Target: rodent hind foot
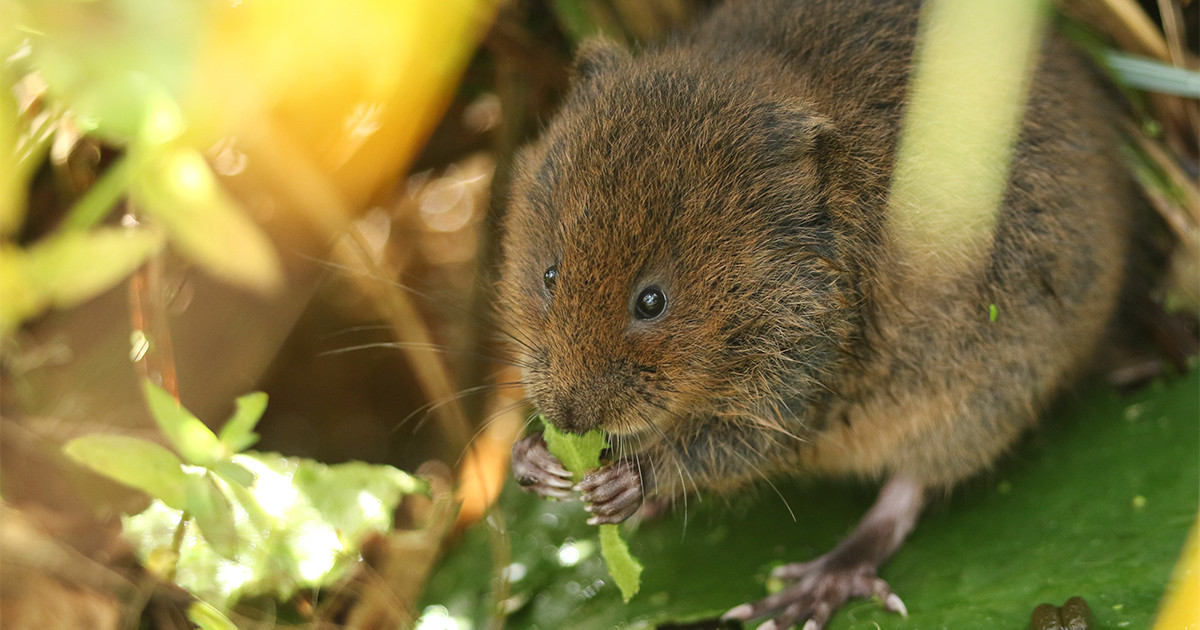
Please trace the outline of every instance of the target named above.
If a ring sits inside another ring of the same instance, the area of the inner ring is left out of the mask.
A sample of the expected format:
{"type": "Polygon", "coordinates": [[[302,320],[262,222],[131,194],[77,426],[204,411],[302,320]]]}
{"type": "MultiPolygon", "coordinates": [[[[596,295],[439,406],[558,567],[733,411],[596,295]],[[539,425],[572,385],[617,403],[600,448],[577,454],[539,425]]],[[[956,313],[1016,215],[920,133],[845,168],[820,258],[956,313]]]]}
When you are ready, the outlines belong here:
{"type": "Polygon", "coordinates": [[[738,606],[725,613],[722,618],[744,621],[770,616],[774,617],[760,626],[758,630],[781,630],[806,619],[803,630],[821,630],[835,612],[851,598],[877,597],[887,610],[907,616],[907,609],[903,602],[877,574],[878,567],[896,550],[912,529],[924,503],[924,489],[921,483],[905,475],[894,475],[884,486],[875,502],[850,536],[829,552],[812,561],[782,565],[772,572],[773,577],[795,582],[784,590],[754,602],[738,606]]]}
{"type": "Polygon", "coordinates": [[[779,567],[771,573],[773,577],[797,581],[792,586],[760,600],[733,608],[722,616],[723,620],[747,621],[771,615],[775,616],[759,626],[757,630],[784,630],[805,619],[803,630],[822,630],[833,614],[851,598],[858,597],[864,598],[873,596],[883,603],[885,609],[907,617],[907,609],[903,602],[891,589],[887,582],[877,576],[875,567],[870,562],[847,566],[834,552],[811,562],[793,563],[779,567]]]}

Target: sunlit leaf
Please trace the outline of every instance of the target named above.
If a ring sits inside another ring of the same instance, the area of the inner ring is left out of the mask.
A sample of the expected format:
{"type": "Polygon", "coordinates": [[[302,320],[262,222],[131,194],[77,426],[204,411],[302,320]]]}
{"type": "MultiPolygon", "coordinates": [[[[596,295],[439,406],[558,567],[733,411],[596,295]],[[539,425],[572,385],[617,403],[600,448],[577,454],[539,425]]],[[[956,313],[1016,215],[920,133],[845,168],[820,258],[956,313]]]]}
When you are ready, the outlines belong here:
{"type": "Polygon", "coordinates": [[[172,396],[160,387],[145,379],[143,386],[145,398],[155,421],[174,447],[188,464],[200,466],[208,466],[220,460],[225,454],[224,448],[210,429],[186,409],[172,396]]]}
{"type": "Polygon", "coordinates": [[[268,398],[265,392],[255,392],[239,397],[235,402],[235,411],[218,432],[218,438],[231,453],[241,452],[258,441],[259,436],[252,432],[267,407],[268,398]]]}
{"type": "Polygon", "coordinates": [[[209,604],[199,600],[194,602],[188,607],[187,618],[198,626],[200,630],[238,630],[237,626],[218,610],[209,604]]]}
{"type": "Polygon", "coordinates": [[[144,491],[175,509],[185,509],[187,505],[188,476],[181,470],[182,462],[171,452],[160,445],[138,438],[116,435],[96,434],[73,439],[62,448],[68,456],[87,467],[117,481],[144,491]]]}
{"type": "MultiPolygon", "coordinates": [[[[191,478],[218,489],[219,498],[204,489],[201,499],[218,507],[194,506],[203,536],[190,527],[184,532],[175,581],[202,600],[223,611],[237,597],[263,595],[286,599],[299,588],[333,585],[357,560],[362,541],[373,532],[386,532],[392,525],[392,515],[404,494],[426,491],[426,483],[394,468],[357,462],[328,466],[313,461],[265,453],[246,452],[233,456],[231,462],[255,475],[249,487],[227,482],[223,473],[215,480],[197,474],[191,478]],[[235,559],[216,551],[209,537],[210,533],[220,540],[223,524],[202,522],[200,515],[220,517],[221,498],[228,498],[228,510],[232,515],[237,554],[235,559]]],[[[158,549],[170,545],[181,513],[155,502],[144,513],[124,518],[124,535],[132,541],[140,558],[147,559],[158,549]]]]}
{"type": "Polygon", "coordinates": [[[133,183],[132,195],[139,208],[165,228],[172,243],[202,267],[220,278],[248,288],[264,291],[278,286],[281,281],[281,268],[273,247],[263,231],[245,213],[243,209],[220,185],[202,155],[194,149],[178,146],[166,150],[149,161],[133,183]]]}
{"type": "Polygon", "coordinates": [[[348,462],[332,466],[309,460],[300,460],[293,479],[293,485],[330,524],[350,537],[357,537],[365,526],[377,529],[391,527],[391,512],[387,506],[396,504],[402,495],[427,492],[427,487],[424,482],[398,469],[359,462],[348,462]]]}
{"type": "Polygon", "coordinates": [[[66,106],[83,129],[120,145],[137,141],[162,142],[183,130],[183,119],[176,101],[184,82],[191,75],[196,41],[206,24],[204,3],[171,1],[115,0],[107,2],[76,2],[69,0],[21,0],[20,26],[30,37],[33,60],[53,97],[66,106]]]}
{"type": "Polygon", "coordinates": [[[235,527],[234,517],[228,499],[207,475],[193,473],[189,478],[187,501],[187,512],[196,522],[205,540],[218,555],[230,559],[234,558],[238,545],[238,537],[235,527]]]}

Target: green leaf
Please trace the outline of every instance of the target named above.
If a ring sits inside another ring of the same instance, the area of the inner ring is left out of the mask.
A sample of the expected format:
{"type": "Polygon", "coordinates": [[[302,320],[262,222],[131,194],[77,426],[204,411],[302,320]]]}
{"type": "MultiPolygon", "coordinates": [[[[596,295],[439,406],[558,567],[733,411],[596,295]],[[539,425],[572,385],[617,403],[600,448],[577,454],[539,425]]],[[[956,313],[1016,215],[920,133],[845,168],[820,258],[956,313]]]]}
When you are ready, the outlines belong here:
{"type": "Polygon", "coordinates": [[[228,499],[209,476],[204,474],[191,474],[188,479],[187,512],[194,519],[206,541],[217,554],[228,559],[234,558],[238,545],[238,539],[234,519],[228,499]]]}
{"type": "Polygon", "coordinates": [[[222,189],[203,156],[196,150],[184,147],[171,147],[155,155],[133,182],[132,194],[139,207],[167,230],[170,240],[181,252],[218,277],[246,288],[263,291],[277,287],[282,281],[282,271],[272,245],[258,225],[248,218],[238,203],[222,189]]]}
{"type": "Polygon", "coordinates": [[[1200,72],[1184,68],[1171,66],[1154,59],[1124,53],[1108,49],[1102,54],[1103,59],[1124,84],[1137,88],[1167,94],[1177,95],[1192,99],[1200,99],[1200,72]]]}
{"type": "Polygon", "coordinates": [[[109,227],[88,231],[60,231],[22,250],[8,246],[0,248],[0,333],[6,334],[24,321],[51,307],[69,308],[88,300],[115,286],[162,248],[163,235],[155,230],[109,227]]]}
{"type": "Polygon", "coordinates": [[[29,274],[48,297],[53,307],[73,307],[114,286],[140,266],[144,261],[161,248],[163,241],[161,234],[151,230],[114,227],[82,232],[60,232],[36,244],[28,250],[29,274]]]}
{"type": "Polygon", "coordinates": [[[268,399],[267,393],[261,392],[255,392],[240,397],[236,400],[234,413],[226,422],[218,434],[218,439],[232,453],[240,452],[256,443],[260,437],[252,431],[266,410],[268,399]]]}
{"type": "MultiPolygon", "coordinates": [[[[606,435],[598,429],[582,435],[563,433],[548,422],[543,422],[544,428],[543,436],[551,453],[560,459],[566,468],[573,473],[576,482],[580,481],[586,472],[600,467],[600,454],[608,445],[606,435]]],[[[620,535],[618,525],[606,524],[599,527],[601,554],[615,583],[621,591],[624,601],[628,602],[638,591],[641,583],[640,578],[643,568],[636,558],[632,556],[627,545],[620,535]]]]}
{"type": "Polygon", "coordinates": [[[156,422],[175,448],[187,463],[199,466],[210,466],[226,456],[223,446],[211,430],[187,410],[167,392],[150,381],[146,379],[143,383],[144,394],[152,415],[156,422]]]}
{"type": "Polygon", "coordinates": [[[398,469],[359,462],[349,462],[332,466],[309,460],[298,460],[292,481],[293,486],[322,516],[323,520],[349,539],[357,539],[364,531],[386,529],[391,526],[391,510],[403,495],[427,492],[427,487],[424,482],[398,469]]]}
{"type": "Polygon", "coordinates": [[[18,248],[0,244],[0,337],[6,337],[24,321],[36,315],[49,306],[49,299],[33,280],[29,271],[27,262],[28,258],[25,252],[18,248]]]}
{"type": "MultiPolygon", "coordinates": [[[[908,619],[884,611],[877,601],[854,600],[832,617],[828,630],[878,630],[1026,628],[1034,607],[1046,601],[1059,605],[1075,594],[1086,599],[1096,617],[1095,629],[1152,628],[1156,610],[1200,503],[1200,460],[1196,446],[1200,441],[1200,371],[1125,397],[1102,387],[1085,387],[1048,412],[1041,427],[990,471],[931,502],[910,538],[880,572],[908,607],[908,619]]],[[[505,563],[523,568],[506,585],[507,626],[599,630],[690,624],[719,617],[724,610],[767,595],[766,575],[780,563],[812,559],[832,548],[852,529],[874,500],[877,488],[864,484],[813,480],[784,482],[731,496],[690,495],[670,513],[641,523],[629,546],[645,564],[640,595],[624,605],[599,556],[564,564],[553,551],[566,540],[589,537],[591,530],[574,502],[545,502],[509,483],[498,505],[510,534],[505,563]]],[[[483,628],[497,613],[487,594],[493,574],[489,524],[481,523],[466,530],[463,541],[448,553],[419,606],[443,605],[450,616],[483,628]]]]}
{"type": "MultiPolygon", "coordinates": [[[[27,178],[30,168],[22,168],[18,149],[22,134],[14,94],[12,88],[6,88],[0,94],[0,237],[5,238],[14,233],[23,223],[26,211],[27,178]]],[[[9,86],[14,85],[7,64],[0,71],[0,85],[9,86]]],[[[0,36],[0,51],[8,55],[3,36],[0,36]]],[[[0,17],[4,12],[0,10],[0,17]]]]}
{"type": "Polygon", "coordinates": [[[603,524],[598,527],[601,546],[601,553],[610,574],[621,592],[623,600],[627,603],[640,589],[643,567],[639,561],[632,556],[625,541],[621,538],[618,525],[612,524],[603,524]]]}
{"type": "Polygon", "coordinates": [[[197,600],[188,607],[187,618],[198,626],[200,630],[238,630],[237,626],[213,606],[203,601],[197,600]]]}
{"type": "Polygon", "coordinates": [[[62,447],[65,453],[79,463],[118,482],[140,489],[176,509],[185,509],[187,505],[188,476],[183,472],[179,458],[162,446],[139,438],[117,435],[95,434],[74,439],[62,447]]]}
{"type": "Polygon", "coordinates": [[[550,452],[560,459],[565,467],[573,474],[576,482],[580,481],[586,472],[600,467],[600,454],[607,445],[607,439],[603,432],[597,429],[583,435],[570,434],[561,432],[551,422],[543,422],[545,429],[543,435],[550,452]]]}

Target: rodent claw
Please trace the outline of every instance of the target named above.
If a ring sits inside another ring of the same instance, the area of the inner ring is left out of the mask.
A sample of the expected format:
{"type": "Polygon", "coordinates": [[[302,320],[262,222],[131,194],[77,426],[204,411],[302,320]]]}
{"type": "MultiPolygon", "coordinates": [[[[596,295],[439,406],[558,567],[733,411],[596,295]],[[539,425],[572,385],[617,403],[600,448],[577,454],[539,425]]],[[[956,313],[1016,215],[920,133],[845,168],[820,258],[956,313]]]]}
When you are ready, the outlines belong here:
{"type": "Polygon", "coordinates": [[[635,464],[626,460],[618,461],[588,473],[574,488],[580,492],[588,510],[593,515],[588,522],[594,524],[619,523],[633,515],[642,504],[644,493],[640,475],[635,464]]]}
{"type": "Polygon", "coordinates": [[[721,617],[722,621],[732,620],[743,621],[747,621],[754,618],[754,608],[749,604],[742,604],[725,612],[721,617]]]}

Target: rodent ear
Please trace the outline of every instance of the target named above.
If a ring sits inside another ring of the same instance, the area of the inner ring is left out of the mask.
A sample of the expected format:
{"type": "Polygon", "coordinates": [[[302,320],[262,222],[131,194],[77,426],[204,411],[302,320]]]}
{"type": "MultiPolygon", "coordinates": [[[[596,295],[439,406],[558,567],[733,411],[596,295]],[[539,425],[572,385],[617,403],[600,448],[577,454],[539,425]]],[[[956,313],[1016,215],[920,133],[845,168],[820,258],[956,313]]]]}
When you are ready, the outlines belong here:
{"type": "Polygon", "coordinates": [[[604,36],[597,36],[585,40],[578,49],[573,67],[572,73],[576,80],[589,80],[593,78],[613,71],[632,58],[629,52],[616,42],[604,36]]]}

